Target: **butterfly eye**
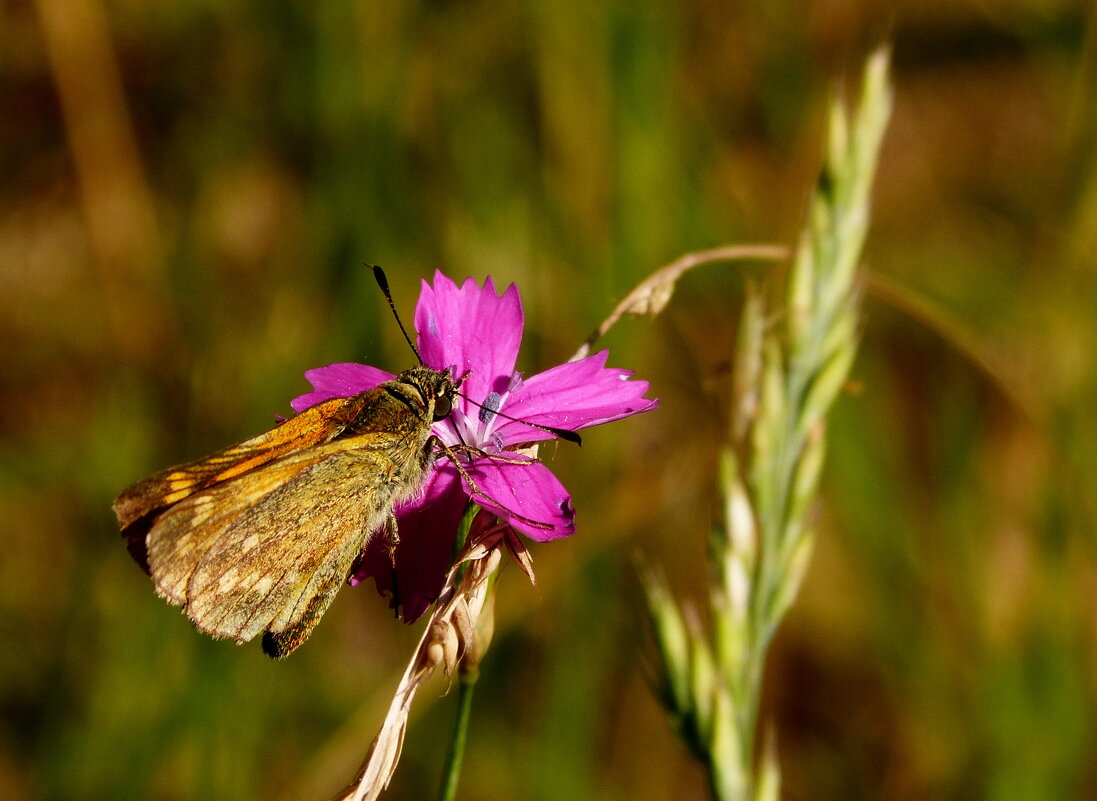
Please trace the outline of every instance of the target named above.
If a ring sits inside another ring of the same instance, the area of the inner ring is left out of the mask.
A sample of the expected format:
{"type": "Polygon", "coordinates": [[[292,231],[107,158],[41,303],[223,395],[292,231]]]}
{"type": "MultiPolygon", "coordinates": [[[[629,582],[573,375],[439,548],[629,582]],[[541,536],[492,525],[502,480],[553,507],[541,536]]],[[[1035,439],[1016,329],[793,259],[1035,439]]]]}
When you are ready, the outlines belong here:
{"type": "Polygon", "coordinates": [[[444,395],[436,398],[434,406],[433,416],[433,420],[437,422],[449,416],[452,410],[452,402],[450,398],[444,395]]]}

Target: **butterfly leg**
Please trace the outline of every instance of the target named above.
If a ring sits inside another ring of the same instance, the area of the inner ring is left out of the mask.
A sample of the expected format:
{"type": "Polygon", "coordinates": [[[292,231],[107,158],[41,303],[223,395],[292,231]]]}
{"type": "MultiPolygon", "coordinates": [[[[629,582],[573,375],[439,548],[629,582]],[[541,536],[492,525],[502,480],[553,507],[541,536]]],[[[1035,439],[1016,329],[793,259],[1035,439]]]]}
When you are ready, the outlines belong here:
{"type": "MultiPolygon", "coordinates": [[[[499,462],[509,464],[528,464],[541,461],[533,457],[521,458],[507,457],[497,453],[489,453],[477,447],[463,444],[459,444],[452,446],[442,446],[450,458],[453,459],[456,453],[466,453],[499,462]]],[[[438,445],[441,445],[440,439],[438,445]]]]}
{"type": "Polygon", "coordinates": [[[394,511],[390,508],[387,522],[385,528],[385,534],[387,542],[387,551],[389,556],[390,562],[395,570],[396,564],[396,549],[400,541],[397,520],[394,511]]]}
{"type": "MultiPolygon", "coordinates": [[[[476,453],[484,457],[510,464],[527,464],[536,463],[536,459],[516,459],[503,457],[493,454],[488,454],[480,449],[465,445],[452,447],[436,439],[434,444],[442,450],[471,490],[472,495],[477,495],[506,510],[505,505],[479,488],[475,481],[458,458],[457,451],[476,453]]],[[[549,524],[529,518],[513,510],[508,509],[509,515],[533,527],[547,530],[553,527],[549,524]]]]}

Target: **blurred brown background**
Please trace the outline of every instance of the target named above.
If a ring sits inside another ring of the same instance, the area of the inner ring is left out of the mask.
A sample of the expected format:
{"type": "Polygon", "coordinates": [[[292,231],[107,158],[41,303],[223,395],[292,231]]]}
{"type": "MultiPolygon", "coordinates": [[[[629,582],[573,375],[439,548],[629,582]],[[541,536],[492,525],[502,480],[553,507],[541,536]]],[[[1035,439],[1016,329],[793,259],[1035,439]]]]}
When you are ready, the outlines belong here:
{"type": "MultiPolygon", "coordinates": [[[[819,163],[824,103],[880,40],[894,41],[895,113],[881,159],[867,266],[888,283],[870,289],[855,383],[836,409],[815,562],[770,661],[765,712],[780,745],[786,799],[1071,799],[1095,797],[1094,523],[1097,188],[1097,7],[1083,0],[841,2],[407,2],[17,0],[0,4],[0,453],[0,797],[7,799],[326,799],[354,775],[418,632],[394,622],[371,586],[344,591],[308,644],[285,663],[196,634],[127,558],[109,508],[114,495],[137,477],[262,431],[305,388],[303,369],[351,359],[399,370],[412,361],[362,262],[384,264],[406,317],[433,269],[520,284],[529,323],[520,368],[532,373],[565,359],[626,291],[650,271],[686,252],[731,242],[791,242],[819,163]]],[[[573,492],[581,529],[570,541],[535,547],[536,589],[510,570],[500,583],[497,634],[477,696],[461,793],[463,799],[702,799],[705,784],[648,692],[632,553],[663,563],[680,595],[702,597],[704,538],[719,516],[714,461],[726,418],[727,368],[744,273],[762,278],[761,267],[710,267],[687,276],[663,318],[621,323],[607,339],[612,365],[634,368],[663,401],[659,412],[589,433],[581,450],[561,446],[551,464],[573,492]]],[[[390,799],[433,796],[454,707],[440,683],[421,695],[390,799]]]]}

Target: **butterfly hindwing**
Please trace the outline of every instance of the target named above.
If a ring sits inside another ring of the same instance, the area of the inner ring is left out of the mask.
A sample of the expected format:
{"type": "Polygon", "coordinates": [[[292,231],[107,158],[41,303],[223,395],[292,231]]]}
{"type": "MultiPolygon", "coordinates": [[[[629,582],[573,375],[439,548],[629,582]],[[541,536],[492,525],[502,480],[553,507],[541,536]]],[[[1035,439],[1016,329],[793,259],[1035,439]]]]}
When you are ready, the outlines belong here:
{"type": "Polygon", "coordinates": [[[397,471],[389,457],[391,436],[372,434],[340,440],[294,454],[181,501],[161,516],[148,533],[149,567],[159,593],[181,607],[201,631],[246,642],[262,632],[275,635],[290,631],[275,649],[283,656],[303,641],[348,577],[354,561],[371,536],[385,524],[401,484],[392,480],[397,472],[406,477],[408,468],[397,471]]]}

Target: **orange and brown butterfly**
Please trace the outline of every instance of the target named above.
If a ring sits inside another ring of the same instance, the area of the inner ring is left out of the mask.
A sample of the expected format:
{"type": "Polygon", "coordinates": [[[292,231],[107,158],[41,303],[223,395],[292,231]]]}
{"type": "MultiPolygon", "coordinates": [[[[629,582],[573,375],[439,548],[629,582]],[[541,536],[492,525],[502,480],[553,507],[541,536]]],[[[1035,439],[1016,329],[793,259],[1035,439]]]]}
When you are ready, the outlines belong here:
{"type": "MultiPolygon", "coordinates": [[[[431,426],[451,414],[457,390],[450,373],[419,365],[365,392],[319,403],[258,436],[191,463],[175,466],[139,481],[121,493],[112,505],[131,555],[153,579],[158,594],[181,608],[201,631],[245,643],[263,632],[262,649],[273,658],[284,658],[305,641],[350,574],[354,562],[376,532],[386,531],[392,551],[397,537],[393,505],[418,493],[434,454],[431,426]]],[[[373,271],[391,307],[392,302],[384,272],[375,267],[373,271]]]]}
{"type": "Polygon", "coordinates": [[[449,374],[418,365],[371,390],[346,398],[335,398],[312,407],[263,434],[199,460],[162,471],[129,487],[114,501],[114,509],[131,554],[149,573],[160,596],[181,608],[201,631],[245,643],[262,632],[262,648],[274,658],[285,657],[303,643],[349,576],[354,562],[377,531],[396,537],[393,505],[418,493],[432,458],[431,425],[449,415],[457,392],[449,374]]]}

